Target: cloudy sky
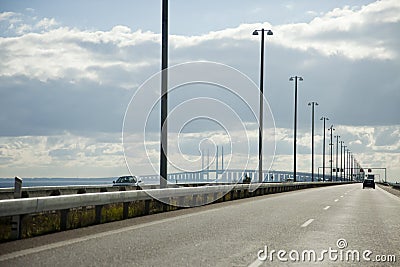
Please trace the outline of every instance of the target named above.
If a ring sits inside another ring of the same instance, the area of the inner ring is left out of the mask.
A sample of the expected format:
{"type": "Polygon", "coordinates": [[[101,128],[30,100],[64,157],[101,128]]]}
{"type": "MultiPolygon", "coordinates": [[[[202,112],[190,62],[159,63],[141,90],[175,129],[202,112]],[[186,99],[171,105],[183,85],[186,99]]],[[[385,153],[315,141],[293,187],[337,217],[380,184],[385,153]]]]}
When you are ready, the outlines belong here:
{"type": "MultiPolygon", "coordinates": [[[[125,112],[134,114],[129,122],[136,126],[135,118],[148,118],[148,124],[130,130],[129,144],[125,149],[129,158],[129,167],[134,174],[154,174],[148,163],[158,161],[158,107],[156,103],[151,112],[140,108],[140,101],[133,107],[128,105],[146,81],[160,70],[161,1],[88,1],[22,1],[0,0],[0,177],[108,177],[127,174],[122,141],[122,130],[125,112]],[[143,146],[143,126],[146,130],[146,144],[143,146]]],[[[293,83],[289,82],[289,76],[300,75],[305,79],[299,84],[298,103],[298,171],[310,171],[311,114],[308,102],[317,100],[315,127],[316,167],[322,166],[322,131],[321,116],[328,116],[336,131],[363,167],[387,167],[389,180],[400,181],[400,4],[399,0],[279,1],[196,1],[170,0],[169,64],[173,65],[200,60],[220,63],[232,67],[259,85],[260,38],[251,34],[257,28],[273,29],[274,35],[266,37],[265,96],[273,113],[265,119],[266,129],[275,127],[276,153],[271,168],[275,170],[292,170],[293,136],[293,83]]],[[[187,163],[179,163],[184,170],[188,164],[195,169],[201,167],[200,150],[214,144],[223,146],[232,168],[241,165],[247,156],[253,164],[257,158],[257,137],[254,118],[246,105],[219,89],[212,90],[212,86],[196,84],[170,94],[171,109],[194,99],[190,109],[202,114],[202,104],[197,100],[214,99],[207,107],[210,113],[224,113],[213,106],[215,100],[222,101],[224,107],[236,114],[248,134],[245,139],[239,128],[232,127],[229,132],[217,123],[200,119],[171,131],[172,146],[170,156],[174,164],[181,159],[187,163]]],[[[270,166],[275,146],[266,134],[265,166],[270,166]]],[[[252,103],[258,100],[257,92],[249,95],[243,97],[252,103]]],[[[158,93],[160,88],[153,88],[149,95],[158,93]]],[[[249,104],[254,111],[258,106],[249,104]]]]}

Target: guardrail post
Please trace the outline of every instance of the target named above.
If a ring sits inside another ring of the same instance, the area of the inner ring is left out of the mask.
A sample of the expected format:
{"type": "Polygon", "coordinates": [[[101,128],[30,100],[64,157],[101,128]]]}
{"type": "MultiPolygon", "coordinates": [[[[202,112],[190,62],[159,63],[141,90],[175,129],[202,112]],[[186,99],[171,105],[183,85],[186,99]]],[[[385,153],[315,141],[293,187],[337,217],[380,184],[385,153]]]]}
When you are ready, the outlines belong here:
{"type": "Polygon", "coordinates": [[[124,202],[123,205],[123,219],[127,219],[129,214],[129,202],[124,202]]]}
{"type": "Polygon", "coordinates": [[[60,211],[60,230],[63,231],[67,230],[67,225],[68,215],[69,209],[65,209],[60,211]]]}
{"type": "Polygon", "coordinates": [[[100,224],[101,223],[102,211],[103,205],[96,205],[95,208],[95,218],[96,224],[100,224]]]}
{"type": "MultiPolygon", "coordinates": [[[[21,215],[14,215],[13,217],[12,215],[11,235],[12,239],[20,239],[21,237],[21,215]]],[[[22,197],[22,179],[18,177],[15,177],[14,190],[14,199],[18,199],[22,197]]]]}
{"type": "Polygon", "coordinates": [[[146,199],[145,202],[145,208],[144,213],[145,215],[149,215],[150,213],[150,204],[152,200],[146,199]]]}

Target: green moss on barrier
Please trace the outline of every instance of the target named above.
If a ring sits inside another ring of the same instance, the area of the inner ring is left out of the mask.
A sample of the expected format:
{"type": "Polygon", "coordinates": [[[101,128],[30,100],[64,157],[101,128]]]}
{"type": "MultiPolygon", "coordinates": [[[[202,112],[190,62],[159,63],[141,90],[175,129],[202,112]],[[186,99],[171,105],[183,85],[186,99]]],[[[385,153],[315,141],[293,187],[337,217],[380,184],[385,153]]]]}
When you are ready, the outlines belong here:
{"type": "Polygon", "coordinates": [[[145,201],[143,200],[141,201],[137,201],[129,203],[128,210],[128,217],[130,218],[135,217],[142,216],[146,215],[145,205],[145,201]]]}
{"type": "Polygon", "coordinates": [[[108,222],[115,221],[124,219],[123,218],[123,203],[114,203],[116,204],[111,204],[103,206],[102,213],[101,223],[108,222]]]}
{"type": "Polygon", "coordinates": [[[84,227],[95,224],[95,207],[93,206],[89,206],[87,207],[75,208],[70,210],[68,214],[67,225],[67,229],[73,229],[77,228],[84,227]]]}
{"type": "Polygon", "coordinates": [[[55,232],[60,231],[60,211],[55,212],[45,212],[37,214],[32,214],[23,216],[21,222],[21,238],[26,238],[46,234],[55,232]]]}
{"type": "Polygon", "coordinates": [[[0,242],[3,242],[9,240],[11,237],[11,227],[12,217],[10,216],[6,217],[0,217],[0,242]]]}
{"type": "Polygon", "coordinates": [[[149,210],[149,214],[154,214],[158,213],[163,212],[163,203],[157,200],[154,199],[150,201],[149,210]]]}

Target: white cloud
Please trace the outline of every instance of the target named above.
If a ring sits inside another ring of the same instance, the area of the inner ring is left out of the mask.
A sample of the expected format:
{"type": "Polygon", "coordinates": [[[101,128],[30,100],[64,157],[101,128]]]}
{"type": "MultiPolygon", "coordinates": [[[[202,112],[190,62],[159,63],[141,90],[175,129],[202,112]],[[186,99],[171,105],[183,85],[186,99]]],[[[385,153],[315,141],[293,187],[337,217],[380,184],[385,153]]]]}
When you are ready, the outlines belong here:
{"type": "Polygon", "coordinates": [[[10,20],[10,19],[16,15],[17,15],[17,13],[11,12],[2,12],[4,13],[0,13],[0,21],[10,20]]]}
{"type": "MultiPolygon", "coordinates": [[[[15,76],[22,75],[43,81],[63,78],[73,75],[73,80],[86,79],[102,81],[100,70],[112,67],[118,67],[128,71],[151,66],[156,66],[158,62],[160,35],[139,30],[132,32],[130,28],[120,25],[115,26],[109,31],[83,31],[78,29],[59,26],[53,18],[44,18],[34,25],[24,23],[14,26],[19,36],[0,39],[0,49],[6,53],[2,58],[0,76],[15,76]],[[143,45],[154,47],[154,53],[150,51],[145,60],[140,54],[140,50],[143,45]],[[26,33],[40,28],[40,33],[26,33]]],[[[326,56],[340,55],[352,59],[396,59],[399,55],[397,46],[393,46],[392,38],[396,38],[396,32],[376,32],[379,28],[396,24],[400,21],[400,1],[385,0],[376,2],[358,9],[353,9],[349,7],[337,8],[319,17],[314,18],[310,23],[301,23],[281,25],[257,24],[243,24],[237,27],[208,33],[200,36],[192,36],[170,35],[170,46],[177,51],[188,47],[201,49],[209,41],[219,41],[218,46],[239,47],[251,40],[256,42],[259,38],[252,38],[251,33],[255,28],[270,28],[274,30],[274,36],[267,40],[278,46],[303,51],[317,51],[326,56]]],[[[0,19],[5,20],[13,18],[17,14],[10,12],[0,14],[0,19]]]]}
{"type": "Polygon", "coordinates": [[[381,40],[377,31],[381,27],[386,24],[398,23],[400,20],[400,1],[386,0],[388,1],[378,1],[371,4],[355,10],[348,7],[334,9],[322,16],[314,18],[310,23],[302,23],[282,25],[275,27],[278,37],[271,40],[290,48],[305,50],[313,49],[327,56],[340,55],[353,59],[373,58],[382,59],[394,59],[399,56],[397,48],[390,46],[390,42],[386,42],[381,40]]]}
{"type": "MultiPolygon", "coordinates": [[[[65,27],[61,27],[41,33],[29,33],[18,37],[0,38],[0,46],[4,52],[2,63],[0,63],[0,75],[5,76],[17,76],[22,75],[45,82],[49,79],[57,79],[70,78],[74,80],[87,79],[101,82],[102,78],[100,74],[100,69],[115,68],[115,67],[130,71],[148,66],[154,63],[151,59],[146,60],[139,54],[135,60],[135,55],[130,59],[128,54],[124,51],[124,47],[136,45],[150,41],[154,41],[156,37],[140,31],[133,33],[130,32],[129,28],[121,26],[117,26],[108,32],[87,32],[65,27]],[[116,52],[104,50],[105,53],[96,51],[96,44],[100,47],[109,45],[115,46],[116,52]]],[[[22,24],[20,31],[25,31],[27,26],[22,24]]]]}
{"type": "Polygon", "coordinates": [[[11,23],[15,23],[20,22],[23,20],[20,18],[21,14],[13,12],[3,12],[1,13],[0,14],[0,22],[3,21],[7,21],[11,23]]]}
{"type": "MultiPolygon", "coordinates": [[[[87,167],[91,172],[90,176],[104,177],[118,175],[118,173],[126,173],[126,169],[122,153],[122,143],[104,143],[96,141],[94,137],[86,137],[78,136],[67,133],[63,135],[49,136],[1,137],[0,156],[0,169],[2,169],[2,177],[7,176],[37,177],[49,175],[54,175],[54,171],[58,168],[57,175],[67,177],[75,176],[78,172],[81,176],[87,167]]],[[[113,139],[117,140],[120,139],[116,133],[113,139]]]]}
{"type": "Polygon", "coordinates": [[[11,24],[9,28],[10,30],[15,28],[15,32],[19,35],[22,35],[29,32],[33,29],[31,25],[25,24],[20,24],[17,26],[16,26],[13,24],[11,24]]]}
{"type": "MultiPolygon", "coordinates": [[[[250,34],[254,29],[259,28],[273,29],[274,33],[273,37],[268,39],[268,41],[280,46],[303,51],[314,50],[326,56],[339,55],[356,60],[368,58],[377,59],[394,59],[399,56],[397,47],[392,47],[390,41],[382,40],[381,36],[376,31],[381,27],[400,22],[400,2],[388,0],[386,1],[379,1],[361,8],[351,8],[347,6],[343,8],[337,8],[327,13],[315,18],[310,23],[300,23],[280,25],[260,24],[243,24],[237,27],[209,33],[201,36],[193,36],[189,37],[181,36],[172,36],[172,45],[176,48],[199,45],[203,42],[210,40],[250,40],[250,34]]],[[[390,40],[393,36],[384,36],[390,40]]]]}
{"type": "Polygon", "coordinates": [[[54,26],[58,25],[58,24],[55,20],[54,18],[48,19],[50,18],[43,18],[43,19],[36,23],[35,27],[40,29],[42,28],[46,30],[54,26]]]}

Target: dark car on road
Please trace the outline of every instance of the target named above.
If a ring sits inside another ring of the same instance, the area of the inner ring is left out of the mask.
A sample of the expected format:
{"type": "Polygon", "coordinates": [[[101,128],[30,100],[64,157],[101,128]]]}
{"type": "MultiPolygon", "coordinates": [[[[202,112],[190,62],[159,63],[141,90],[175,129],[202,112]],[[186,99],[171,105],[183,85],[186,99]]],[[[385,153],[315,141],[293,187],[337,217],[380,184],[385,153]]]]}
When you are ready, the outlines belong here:
{"type": "Polygon", "coordinates": [[[365,187],[369,187],[375,189],[375,183],[373,179],[365,179],[363,182],[363,190],[365,187]]]}
{"type": "Polygon", "coordinates": [[[121,176],[115,181],[113,181],[113,186],[138,186],[141,181],[138,181],[137,177],[133,176],[121,176]]]}

